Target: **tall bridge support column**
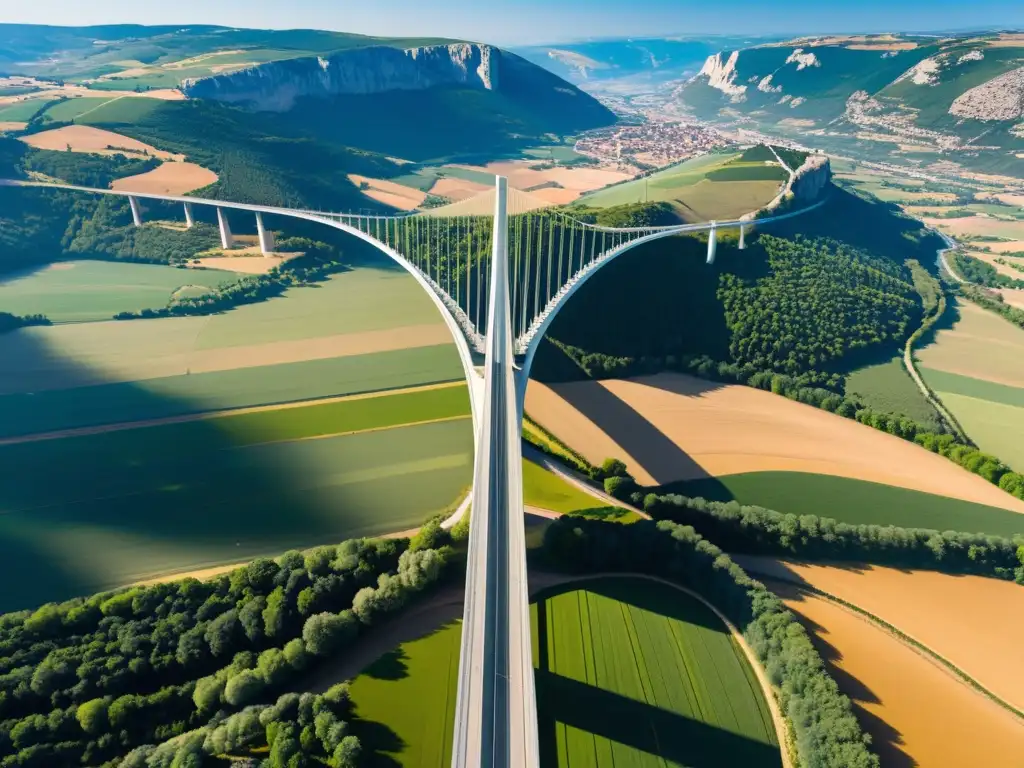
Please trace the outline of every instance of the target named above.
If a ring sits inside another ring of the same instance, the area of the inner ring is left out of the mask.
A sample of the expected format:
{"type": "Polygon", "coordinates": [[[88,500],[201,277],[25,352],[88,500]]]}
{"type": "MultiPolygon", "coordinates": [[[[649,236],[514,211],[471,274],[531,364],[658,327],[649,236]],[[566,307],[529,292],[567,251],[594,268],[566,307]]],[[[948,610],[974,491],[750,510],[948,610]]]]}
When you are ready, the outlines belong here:
{"type": "Polygon", "coordinates": [[[187,228],[191,229],[195,223],[192,206],[192,204],[187,202],[184,205],[184,209],[186,224],[187,228]]]}
{"type": "Polygon", "coordinates": [[[521,427],[514,367],[508,273],[507,179],[498,176],[497,181],[484,377],[484,394],[475,458],[472,510],[466,580],[466,592],[451,768],[539,768],[539,754],[526,565],[522,482],[521,427]]]}
{"type": "Polygon", "coordinates": [[[261,212],[256,212],[256,216],[258,235],[258,239],[262,255],[269,256],[273,254],[275,246],[273,233],[265,228],[261,212]]]}
{"type": "Polygon", "coordinates": [[[706,263],[709,265],[715,262],[717,247],[717,229],[712,221],[712,226],[708,233],[708,243],[706,263]]]}
{"type": "Polygon", "coordinates": [[[739,231],[739,250],[746,250],[745,238],[746,230],[746,225],[741,225],[739,231]]]}
{"type": "Polygon", "coordinates": [[[138,227],[142,226],[143,220],[142,222],[141,207],[138,198],[131,196],[129,198],[129,203],[132,215],[134,226],[138,227]]]}
{"type": "Polygon", "coordinates": [[[219,206],[217,209],[217,215],[222,248],[225,250],[231,249],[234,243],[232,234],[225,210],[219,206]]]}

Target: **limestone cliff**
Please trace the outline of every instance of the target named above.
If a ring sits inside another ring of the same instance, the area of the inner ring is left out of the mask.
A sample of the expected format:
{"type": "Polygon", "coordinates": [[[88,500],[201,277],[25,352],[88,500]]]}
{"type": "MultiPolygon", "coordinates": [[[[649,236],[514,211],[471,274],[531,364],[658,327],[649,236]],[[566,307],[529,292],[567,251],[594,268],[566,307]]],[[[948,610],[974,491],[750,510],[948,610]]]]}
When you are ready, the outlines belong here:
{"type": "Polygon", "coordinates": [[[501,55],[500,49],[468,42],[406,49],[379,46],[351,49],[324,57],[306,57],[261,64],[237,71],[181,81],[181,90],[187,97],[246,104],[260,111],[287,111],[299,97],[325,97],[339,95],[373,94],[397,90],[422,90],[438,86],[452,85],[487,90],[498,90],[498,71],[501,55]]]}

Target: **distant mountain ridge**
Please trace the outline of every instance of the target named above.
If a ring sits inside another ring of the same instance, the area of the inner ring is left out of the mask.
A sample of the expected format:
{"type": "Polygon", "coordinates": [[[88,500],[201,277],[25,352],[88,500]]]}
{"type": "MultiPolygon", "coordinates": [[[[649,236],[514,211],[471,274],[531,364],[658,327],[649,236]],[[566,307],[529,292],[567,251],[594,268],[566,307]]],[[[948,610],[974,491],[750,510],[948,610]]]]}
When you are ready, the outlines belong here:
{"type": "Polygon", "coordinates": [[[805,38],[740,49],[724,50],[709,55],[699,73],[677,91],[678,99],[696,116],[717,122],[748,123],[764,129],[804,138],[810,143],[851,150],[878,158],[900,155],[913,162],[926,163],[945,158],[979,170],[1024,176],[1024,34],[992,34],[940,39],[897,35],[805,38]]]}

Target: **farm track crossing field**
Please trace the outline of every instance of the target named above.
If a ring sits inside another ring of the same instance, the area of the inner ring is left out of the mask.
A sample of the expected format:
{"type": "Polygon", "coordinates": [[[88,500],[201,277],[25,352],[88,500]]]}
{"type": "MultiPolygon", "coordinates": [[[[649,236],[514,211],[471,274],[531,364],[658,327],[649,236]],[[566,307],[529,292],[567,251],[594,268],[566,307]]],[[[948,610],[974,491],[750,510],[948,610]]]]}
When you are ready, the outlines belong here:
{"type": "Polygon", "coordinates": [[[903,570],[876,565],[803,563],[758,556],[742,556],[737,558],[742,567],[757,578],[762,575],[813,587],[853,604],[906,633],[971,676],[983,686],[1018,708],[1024,710],[1024,666],[1016,663],[1020,655],[1019,639],[1024,631],[1024,590],[1012,582],[971,575],[955,575],[923,570],[903,570]]]}
{"type": "MultiPolygon", "coordinates": [[[[742,765],[746,768],[782,765],[768,707],[752,670],[715,614],[698,600],[666,584],[630,576],[582,580],[545,590],[537,595],[531,608],[541,740],[541,764],[550,768],[609,768],[742,765]]],[[[352,725],[371,753],[368,765],[443,768],[450,764],[453,711],[457,687],[456,672],[461,624],[452,622],[384,654],[353,681],[351,692],[358,718],[352,725]]]]}
{"type": "Polygon", "coordinates": [[[714,765],[781,766],[781,757],[768,708],[753,671],[716,615],[700,601],[668,585],[644,579],[617,577],[574,582],[539,594],[532,608],[542,764],[562,768],[610,768],[614,766],[710,766],[714,765]]]}
{"type": "Polygon", "coordinates": [[[1024,526],[1024,504],[981,478],[918,446],[840,416],[749,387],[717,384],[678,374],[661,374],[633,379],[546,385],[530,382],[525,409],[539,423],[596,465],[610,456],[623,459],[640,484],[662,486],[699,480],[703,491],[727,490],[748,503],[785,502],[780,511],[818,514],[842,519],[845,514],[894,518],[850,521],[889,523],[916,518],[916,526],[970,530],[1024,526]],[[962,524],[985,520],[984,527],[938,524],[956,508],[962,524]],[[929,525],[925,510],[945,496],[951,503],[935,507],[934,525],[929,525]],[[731,484],[735,478],[755,478],[757,482],[741,490],[731,484]],[[786,492],[789,482],[802,484],[802,490],[786,492]],[[874,508],[861,510],[858,505],[870,501],[874,508]],[[809,493],[812,481],[818,494],[809,493]]]}
{"type": "Polygon", "coordinates": [[[187,270],[161,265],[84,260],[55,263],[39,269],[0,277],[0,310],[20,315],[43,313],[54,323],[108,320],[120,312],[163,307],[177,290],[185,286],[211,288],[236,282],[239,278],[235,274],[218,270],[187,270]]]}
{"type": "Polygon", "coordinates": [[[814,642],[843,693],[853,699],[854,711],[865,730],[873,736],[872,749],[880,755],[883,766],[985,766],[989,768],[1017,768],[1024,737],[1024,727],[1017,718],[960,681],[953,674],[865,618],[826,599],[803,591],[795,585],[772,581],[767,586],[780,595],[809,630],[814,642]]]}
{"type": "Polygon", "coordinates": [[[0,447],[0,576],[13,586],[0,596],[0,612],[83,594],[165,573],[239,561],[288,549],[412,528],[451,503],[469,482],[472,466],[472,433],[464,386],[308,406],[0,447]],[[50,481],[59,466],[60,483],[50,481]]]}

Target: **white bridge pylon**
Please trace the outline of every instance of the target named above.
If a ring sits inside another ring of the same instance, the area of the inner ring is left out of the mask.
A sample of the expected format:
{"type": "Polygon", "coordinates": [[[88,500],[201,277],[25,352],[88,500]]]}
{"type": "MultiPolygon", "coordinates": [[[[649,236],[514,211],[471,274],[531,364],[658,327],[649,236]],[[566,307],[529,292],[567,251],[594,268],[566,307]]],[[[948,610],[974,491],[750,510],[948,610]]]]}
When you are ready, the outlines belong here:
{"type": "MultiPolygon", "coordinates": [[[[452,768],[539,768],[537,722],[526,573],[521,454],[521,423],[527,381],[537,347],[558,311],[572,295],[607,263],[645,242],[686,233],[708,232],[708,264],[714,261],[719,230],[738,229],[741,249],[749,228],[800,215],[825,203],[769,218],[667,226],[605,227],[579,220],[562,211],[541,209],[536,198],[508,188],[506,178],[497,177],[495,189],[471,200],[410,216],[362,215],[291,209],[201,198],[2,180],[0,186],[54,187],[93,194],[127,197],[133,223],[142,227],[142,199],[183,204],[188,226],[193,225],[193,206],[215,207],[223,247],[230,247],[232,236],[225,212],[233,210],[255,213],[261,249],[269,253],[274,243],[262,216],[273,215],[319,223],[345,232],[371,244],[405,269],[430,296],[453,336],[467,381],[473,417],[475,459],[471,529],[467,559],[466,590],[452,768]]],[[[444,525],[451,526],[467,513],[467,502],[444,525]]]]}

